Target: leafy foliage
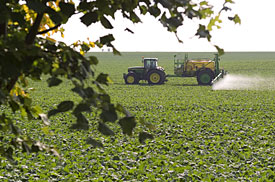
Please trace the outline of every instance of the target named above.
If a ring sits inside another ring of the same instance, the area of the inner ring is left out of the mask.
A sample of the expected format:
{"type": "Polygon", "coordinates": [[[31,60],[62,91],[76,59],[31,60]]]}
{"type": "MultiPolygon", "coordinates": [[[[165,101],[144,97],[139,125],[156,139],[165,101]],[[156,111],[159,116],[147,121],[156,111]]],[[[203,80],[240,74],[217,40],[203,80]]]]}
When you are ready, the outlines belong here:
{"type": "MultiPolygon", "coordinates": [[[[95,109],[101,111],[99,121],[99,130],[107,135],[114,135],[105,122],[118,122],[125,134],[131,135],[136,125],[135,118],[128,113],[124,108],[113,104],[103,85],[108,85],[110,80],[107,74],[96,75],[94,67],[99,61],[93,56],[85,57],[85,53],[95,46],[101,47],[105,45],[113,48],[114,54],[120,54],[115,48],[112,43],[115,39],[112,34],[101,36],[97,42],[84,42],[78,41],[71,45],[56,41],[49,36],[58,32],[63,36],[64,29],[62,27],[74,14],[81,14],[80,21],[87,26],[100,22],[104,28],[109,29],[114,28],[109,19],[115,19],[115,13],[121,12],[124,17],[135,23],[141,22],[138,11],[142,14],[149,14],[157,18],[171,32],[177,32],[177,28],[181,26],[185,17],[192,19],[211,19],[209,26],[199,25],[197,36],[211,40],[210,32],[216,21],[220,22],[220,20],[211,18],[214,14],[212,7],[205,1],[195,3],[191,1],[145,0],[119,0],[115,1],[101,0],[90,1],[84,0],[77,4],[70,0],[2,0],[0,4],[0,74],[0,101],[2,109],[0,117],[2,136],[8,139],[0,145],[2,155],[10,159],[14,150],[11,145],[28,153],[44,149],[57,154],[52,148],[41,144],[37,145],[38,141],[32,140],[25,134],[21,134],[19,129],[14,125],[15,121],[14,116],[21,115],[20,122],[25,120],[32,121],[41,118],[45,125],[43,133],[50,133],[47,127],[50,117],[66,112],[71,112],[76,121],[70,128],[88,130],[90,126],[89,120],[85,114],[95,109]],[[43,75],[47,75],[48,86],[53,88],[62,84],[68,79],[74,87],[70,90],[82,98],[79,102],[64,100],[45,115],[42,109],[34,104],[31,95],[31,88],[28,84],[29,80],[41,80],[43,75]]],[[[226,5],[234,2],[226,0],[220,12],[230,10],[226,5]]],[[[232,19],[236,24],[241,22],[237,15],[232,19]]],[[[143,133],[141,138],[151,138],[143,133]]],[[[218,51],[223,52],[217,47],[218,51]]]]}
{"type": "MultiPolygon", "coordinates": [[[[72,131],[68,127],[74,120],[74,116],[69,113],[60,113],[51,117],[51,124],[48,129],[54,132],[49,135],[42,134],[40,122],[18,122],[17,127],[22,128],[21,132],[32,132],[34,138],[51,146],[57,146],[62,160],[43,152],[26,154],[19,152],[13,155],[17,165],[12,165],[6,160],[1,160],[0,172],[2,181],[130,181],[274,181],[274,148],[275,144],[274,135],[274,102],[275,90],[274,83],[271,83],[273,90],[219,90],[213,91],[211,87],[197,86],[196,78],[170,78],[166,84],[153,86],[143,85],[125,85],[121,73],[127,70],[127,66],[139,65],[141,56],[147,57],[152,56],[159,58],[159,64],[165,68],[168,74],[173,72],[173,53],[161,52],[154,53],[146,52],[144,53],[124,53],[120,56],[115,56],[109,53],[92,53],[101,60],[97,67],[99,71],[108,72],[114,83],[105,89],[112,95],[112,100],[116,108],[121,108],[120,102],[126,109],[135,115],[137,124],[132,133],[133,138],[122,134],[120,126],[115,123],[103,122],[108,128],[113,130],[116,135],[105,135],[98,131],[98,119],[101,111],[94,110],[84,113],[89,120],[89,131],[72,131]],[[141,125],[155,125],[144,129],[141,125]],[[150,139],[150,134],[154,134],[154,139],[150,139]]],[[[221,65],[231,73],[240,74],[261,75],[266,78],[271,77],[274,82],[275,72],[274,53],[250,53],[227,53],[221,57],[221,65]]],[[[56,108],[61,101],[70,99],[75,102],[80,101],[79,96],[69,90],[74,86],[70,83],[48,89],[46,82],[29,82],[37,89],[32,92],[34,103],[39,102],[45,111],[56,108]]],[[[189,57],[212,57],[214,53],[189,53],[189,57]]],[[[176,53],[180,55],[184,57],[184,53],[176,53]]],[[[11,147],[13,151],[17,150],[11,147]]]]}

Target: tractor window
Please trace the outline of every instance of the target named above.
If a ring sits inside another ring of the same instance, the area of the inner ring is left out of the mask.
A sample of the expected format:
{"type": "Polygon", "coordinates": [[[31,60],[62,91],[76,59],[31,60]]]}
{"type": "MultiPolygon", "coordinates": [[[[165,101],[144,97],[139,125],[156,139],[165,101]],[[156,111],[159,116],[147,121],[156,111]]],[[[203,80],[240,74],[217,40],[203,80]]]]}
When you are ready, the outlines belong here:
{"type": "Polygon", "coordinates": [[[150,68],[150,61],[148,59],[145,63],[145,67],[148,68],[150,68]]]}
{"type": "Polygon", "coordinates": [[[144,61],[145,65],[144,63],[145,68],[149,69],[150,68],[156,68],[157,66],[157,61],[153,59],[149,59],[144,61]]]}
{"type": "Polygon", "coordinates": [[[156,68],[157,66],[157,61],[151,61],[151,63],[150,67],[152,68],[156,68]]]}

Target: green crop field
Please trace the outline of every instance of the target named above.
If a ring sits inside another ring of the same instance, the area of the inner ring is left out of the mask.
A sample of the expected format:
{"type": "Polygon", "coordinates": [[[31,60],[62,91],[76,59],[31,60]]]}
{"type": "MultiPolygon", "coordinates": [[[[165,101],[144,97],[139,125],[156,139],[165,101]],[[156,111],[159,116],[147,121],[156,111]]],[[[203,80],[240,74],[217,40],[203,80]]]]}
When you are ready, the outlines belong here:
{"type": "MultiPolygon", "coordinates": [[[[253,89],[213,90],[211,86],[198,86],[195,78],[169,78],[165,84],[151,86],[144,82],[139,85],[125,85],[122,75],[127,72],[127,67],[142,65],[141,57],[159,57],[159,65],[165,68],[167,74],[173,74],[173,56],[183,57],[185,53],[148,53],[122,53],[122,56],[116,56],[111,53],[91,53],[91,55],[97,56],[100,61],[96,67],[97,73],[104,72],[109,74],[113,82],[106,89],[114,103],[120,103],[137,117],[138,124],[132,137],[123,135],[120,128],[114,124],[109,125],[117,134],[111,137],[103,136],[97,129],[98,112],[94,111],[88,115],[90,126],[90,131],[78,131],[70,130],[69,127],[75,120],[70,113],[59,114],[51,118],[50,131],[43,127],[41,121],[35,119],[32,123],[16,121],[24,133],[33,133],[33,138],[55,147],[63,158],[59,159],[51,154],[41,152],[30,154],[17,152],[15,156],[16,164],[12,164],[5,160],[1,161],[0,176],[0,181],[268,181],[273,182],[275,178],[275,88],[275,53],[255,53],[227,53],[221,57],[220,65],[232,75],[242,75],[248,78],[259,77],[263,80],[268,80],[269,85],[260,89],[253,89]],[[149,139],[141,145],[138,140],[138,133],[143,130],[154,135],[154,139],[149,139]],[[102,142],[104,147],[94,148],[85,142],[88,136],[102,142]],[[150,127],[144,127],[140,121],[146,122],[150,127]]],[[[31,82],[34,88],[35,102],[46,111],[55,108],[60,101],[70,99],[78,101],[78,97],[70,92],[71,85],[66,83],[49,90],[46,83],[42,82],[31,82]]],[[[214,58],[213,53],[189,53],[189,58],[204,57],[214,58]]]]}

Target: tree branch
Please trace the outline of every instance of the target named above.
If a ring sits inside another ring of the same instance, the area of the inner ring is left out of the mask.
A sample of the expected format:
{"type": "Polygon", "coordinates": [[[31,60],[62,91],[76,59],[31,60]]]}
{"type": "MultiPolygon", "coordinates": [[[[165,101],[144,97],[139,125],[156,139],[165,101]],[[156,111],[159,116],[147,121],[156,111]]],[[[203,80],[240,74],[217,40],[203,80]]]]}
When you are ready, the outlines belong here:
{"type": "Polygon", "coordinates": [[[46,33],[53,30],[59,28],[57,27],[61,26],[61,24],[57,24],[57,25],[46,30],[38,32],[37,35],[45,34],[46,33]]]}
{"type": "Polygon", "coordinates": [[[9,92],[12,90],[19,77],[19,75],[15,75],[14,77],[10,79],[6,87],[9,92]]]}
{"type": "Polygon", "coordinates": [[[28,46],[29,45],[33,44],[38,32],[39,27],[43,17],[44,13],[38,13],[36,17],[35,21],[28,34],[26,37],[25,42],[28,46]]]}

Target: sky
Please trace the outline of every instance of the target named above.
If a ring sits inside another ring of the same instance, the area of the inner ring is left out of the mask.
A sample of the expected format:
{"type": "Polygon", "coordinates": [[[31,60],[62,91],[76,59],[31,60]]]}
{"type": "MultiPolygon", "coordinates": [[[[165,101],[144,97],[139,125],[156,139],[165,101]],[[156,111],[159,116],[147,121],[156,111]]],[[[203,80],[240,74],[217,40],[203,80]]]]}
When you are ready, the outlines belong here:
{"type": "MultiPolygon", "coordinates": [[[[275,22],[274,20],[275,14],[274,10],[275,6],[275,0],[235,0],[235,4],[229,6],[233,9],[222,17],[221,29],[214,29],[212,32],[212,43],[210,43],[205,39],[200,39],[196,36],[194,36],[198,27],[198,20],[188,20],[183,22],[183,26],[178,29],[178,35],[181,40],[183,40],[183,43],[179,43],[175,35],[167,30],[158,20],[149,15],[141,16],[142,23],[134,24],[122,18],[120,14],[116,14],[116,19],[111,21],[111,22],[115,28],[111,30],[104,29],[99,23],[93,24],[88,27],[80,22],[79,17],[74,17],[64,26],[65,30],[65,39],[57,38],[57,39],[70,44],[78,40],[87,40],[88,37],[91,41],[96,41],[100,37],[110,33],[112,33],[116,39],[113,43],[116,48],[117,49],[122,52],[141,52],[146,51],[151,52],[155,51],[168,52],[196,52],[217,51],[213,45],[217,45],[222,48],[227,52],[234,51],[275,51],[275,22]],[[241,19],[241,25],[235,24],[227,19],[228,16],[234,16],[234,14],[238,14],[241,19]],[[134,34],[123,30],[126,28],[133,30],[134,34]]],[[[211,4],[219,10],[222,5],[223,0],[209,0],[211,4]]],[[[95,48],[91,51],[101,51],[103,49],[95,48]]],[[[103,50],[107,52],[107,48],[103,50]]]]}

